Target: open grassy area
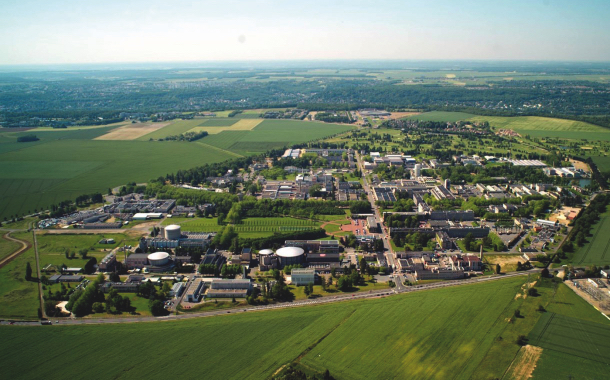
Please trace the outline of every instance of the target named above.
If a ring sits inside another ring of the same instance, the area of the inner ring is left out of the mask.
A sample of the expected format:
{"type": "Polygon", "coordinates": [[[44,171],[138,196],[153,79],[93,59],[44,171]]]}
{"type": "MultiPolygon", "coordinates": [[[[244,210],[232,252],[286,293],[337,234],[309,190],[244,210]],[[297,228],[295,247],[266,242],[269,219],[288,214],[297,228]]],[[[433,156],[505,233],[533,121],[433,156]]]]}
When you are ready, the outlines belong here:
{"type": "MultiPolygon", "coordinates": [[[[284,232],[308,230],[320,227],[320,222],[289,217],[271,217],[269,218],[246,218],[240,223],[233,226],[236,232],[243,238],[253,238],[270,236],[275,232],[284,232]]],[[[162,225],[176,224],[180,224],[183,231],[196,232],[218,232],[223,226],[217,224],[217,218],[171,218],[163,221],[162,225]]]]}
{"type": "MultiPolygon", "coordinates": [[[[20,255],[4,267],[0,269],[0,317],[5,318],[36,319],[39,305],[38,300],[38,291],[36,282],[25,280],[25,269],[28,261],[32,267],[35,278],[36,264],[34,250],[31,248],[20,255]]],[[[32,233],[23,232],[12,234],[13,237],[32,242],[32,233]]]]}
{"type": "Polygon", "coordinates": [[[579,247],[573,255],[572,262],[577,265],[606,265],[610,264],[610,210],[600,216],[600,221],[596,223],[591,232],[591,236],[587,238],[588,242],[583,247],[579,247]]]}
{"type": "MultiPolygon", "coordinates": [[[[7,240],[2,237],[0,237],[0,259],[2,259],[8,256],[20,248],[21,246],[22,245],[17,242],[7,240]]],[[[0,231],[0,235],[4,235],[5,233],[4,231],[0,231]]]]}
{"type": "Polygon", "coordinates": [[[532,137],[549,138],[548,137],[572,139],[602,140],[606,141],[610,141],[610,129],[583,122],[563,119],[529,116],[507,117],[477,116],[467,120],[479,122],[488,121],[491,127],[499,129],[512,129],[523,135],[529,135],[532,137]]]}
{"type": "Polygon", "coordinates": [[[517,262],[525,263],[526,260],[524,258],[521,254],[504,254],[500,255],[484,254],[483,259],[484,262],[489,265],[492,270],[495,270],[495,265],[500,264],[502,273],[517,271],[517,262]]]}
{"type": "Polygon", "coordinates": [[[473,117],[477,115],[467,113],[459,112],[431,111],[433,112],[427,112],[406,117],[405,119],[425,121],[439,121],[454,122],[468,119],[473,117]]]}
{"type": "Polygon", "coordinates": [[[91,257],[96,257],[98,262],[114,248],[122,244],[133,245],[137,245],[137,239],[129,238],[122,234],[110,233],[92,235],[76,234],[72,235],[66,234],[42,234],[37,236],[38,245],[41,269],[50,264],[57,266],[64,264],[70,267],[77,267],[82,268],[91,257]],[[97,244],[103,238],[111,238],[115,240],[115,244],[97,244]],[[75,259],[66,259],[65,254],[66,249],[76,253],[75,259]],[[88,250],[87,258],[83,259],[78,254],[83,248],[88,250]]]}
{"type": "Polygon", "coordinates": [[[445,121],[449,122],[462,121],[481,122],[488,121],[491,127],[498,129],[512,129],[523,135],[530,135],[531,137],[548,138],[556,138],[596,140],[610,141],[610,129],[605,128],[585,122],[563,119],[543,117],[529,116],[504,117],[500,116],[481,116],[460,112],[453,112],[433,111],[407,117],[409,119],[427,121],[445,121]]]}

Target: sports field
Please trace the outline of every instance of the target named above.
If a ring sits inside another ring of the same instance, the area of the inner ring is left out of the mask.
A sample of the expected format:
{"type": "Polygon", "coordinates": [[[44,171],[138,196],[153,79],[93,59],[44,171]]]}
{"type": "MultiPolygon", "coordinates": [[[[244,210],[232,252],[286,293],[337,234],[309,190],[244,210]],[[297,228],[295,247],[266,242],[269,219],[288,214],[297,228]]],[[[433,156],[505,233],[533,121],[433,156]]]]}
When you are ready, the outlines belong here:
{"type": "Polygon", "coordinates": [[[600,266],[606,265],[610,264],[610,210],[600,216],[600,221],[595,224],[591,232],[592,236],[587,238],[588,242],[582,247],[578,248],[574,254],[572,262],[576,265],[590,265],[594,264],[600,266]]]}

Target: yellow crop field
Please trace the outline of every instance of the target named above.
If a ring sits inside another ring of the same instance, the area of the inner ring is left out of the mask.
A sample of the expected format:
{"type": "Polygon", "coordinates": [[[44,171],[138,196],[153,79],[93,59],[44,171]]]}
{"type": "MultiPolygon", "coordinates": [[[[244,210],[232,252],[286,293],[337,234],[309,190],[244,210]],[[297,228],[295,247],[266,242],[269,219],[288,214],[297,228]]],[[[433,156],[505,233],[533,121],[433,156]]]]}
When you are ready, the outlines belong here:
{"type": "Polygon", "coordinates": [[[136,124],[131,124],[114,129],[108,133],[95,138],[95,140],[134,140],[138,138],[158,130],[168,125],[170,123],[134,123],[136,124]]]}
{"type": "Polygon", "coordinates": [[[220,126],[206,127],[205,124],[202,126],[195,127],[189,130],[189,132],[196,132],[205,131],[209,134],[217,134],[223,131],[248,131],[253,129],[261,123],[264,119],[241,119],[234,124],[227,126],[220,126]]]}

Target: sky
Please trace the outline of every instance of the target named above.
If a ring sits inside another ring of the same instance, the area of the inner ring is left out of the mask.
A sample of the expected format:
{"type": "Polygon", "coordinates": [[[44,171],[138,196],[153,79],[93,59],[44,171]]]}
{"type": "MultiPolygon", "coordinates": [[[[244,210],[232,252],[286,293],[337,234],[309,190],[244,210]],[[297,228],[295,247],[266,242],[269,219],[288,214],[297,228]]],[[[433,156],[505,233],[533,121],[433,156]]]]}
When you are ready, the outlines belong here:
{"type": "Polygon", "coordinates": [[[310,0],[218,0],[189,1],[177,0],[1,0],[0,5],[0,65],[135,62],[217,61],[372,59],[413,60],[530,60],[559,61],[610,61],[610,1],[606,0],[373,0],[326,1],[310,0]]]}

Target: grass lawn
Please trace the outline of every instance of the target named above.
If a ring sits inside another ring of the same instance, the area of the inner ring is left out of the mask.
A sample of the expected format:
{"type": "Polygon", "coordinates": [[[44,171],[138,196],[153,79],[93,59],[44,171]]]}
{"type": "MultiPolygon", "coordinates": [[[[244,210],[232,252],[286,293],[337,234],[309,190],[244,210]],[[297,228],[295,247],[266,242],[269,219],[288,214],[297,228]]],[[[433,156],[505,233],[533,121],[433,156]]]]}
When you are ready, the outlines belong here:
{"type": "Polygon", "coordinates": [[[505,254],[501,255],[483,254],[483,261],[490,266],[491,270],[495,270],[495,265],[500,264],[502,274],[503,273],[512,272],[517,270],[517,263],[521,261],[522,265],[526,261],[521,254],[505,254]]]}
{"type": "MultiPolygon", "coordinates": [[[[37,319],[38,299],[38,291],[36,282],[28,281],[25,280],[25,271],[26,265],[29,261],[35,277],[36,269],[35,251],[31,248],[20,255],[4,267],[0,269],[0,317],[7,318],[14,318],[37,319]]],[[[22,233],[11,234],[16,238],[32,242],[32,237],[31,233],[24,232],[22,233]]]]}
{"type": "MultiPolygon", "coordinates": [[[[306,230],[318,228],[321,224],[320,222],[289,217],[271,217],[267,218],[260,217],[246,218],[240,223],[232,226],[241,238],[251,238],[271,236],[275,232],[284,232],[306,230]]],[[[171,224],[180,224],[182,231],[197,232],[218,232],[223,226],[217,224],[217,218],[170,218],[161,222],[165,226],[171,224]]]]}
{"type": "Polygon", "coordinates": [[[39,220],[36,218],[25,218],[21,220],[9,223],[3,223],[1,227],[0,228],[9,229],[13,230],[20,229],[26,230],[29,229],[32,223],[35,223],[39,220]]]}
{"type": "Polygon", "coordinates": [[[137,239],[132,239],[122,234],[111,233],[109,234],[102,234],[90,235],[76,234],[72,235],[66,234],[41,234],[37,236],[38,246],[40,257],[40,264],[42,269],[48,264],[52,264],[58,266],[64,264],[70,267],[83,267],[91,257],[96,257],[98,262],[114,248],[124,243],[129,245],[133,245],[137,243],[137,239]],[[116,244],[97,244],[102,238],[113,238],[116,244]],[[65,254],[66,249],[76,253],[75,259],[66,259],[65,254]],[[87,249],[88,253],[87,258],[83,259],[77,253],[82,249],[87,249]]]}
{"type": "MultiPolygon", "coordinates": [[[[20,243],[4,239],[3,237],[0,237],[0,259],[2,259],[8,256],[17,250],[21,247],[20,243]]],[[[1,231],[0,230],[0,234],[4,235],[5,232],[1,231]]]]}

